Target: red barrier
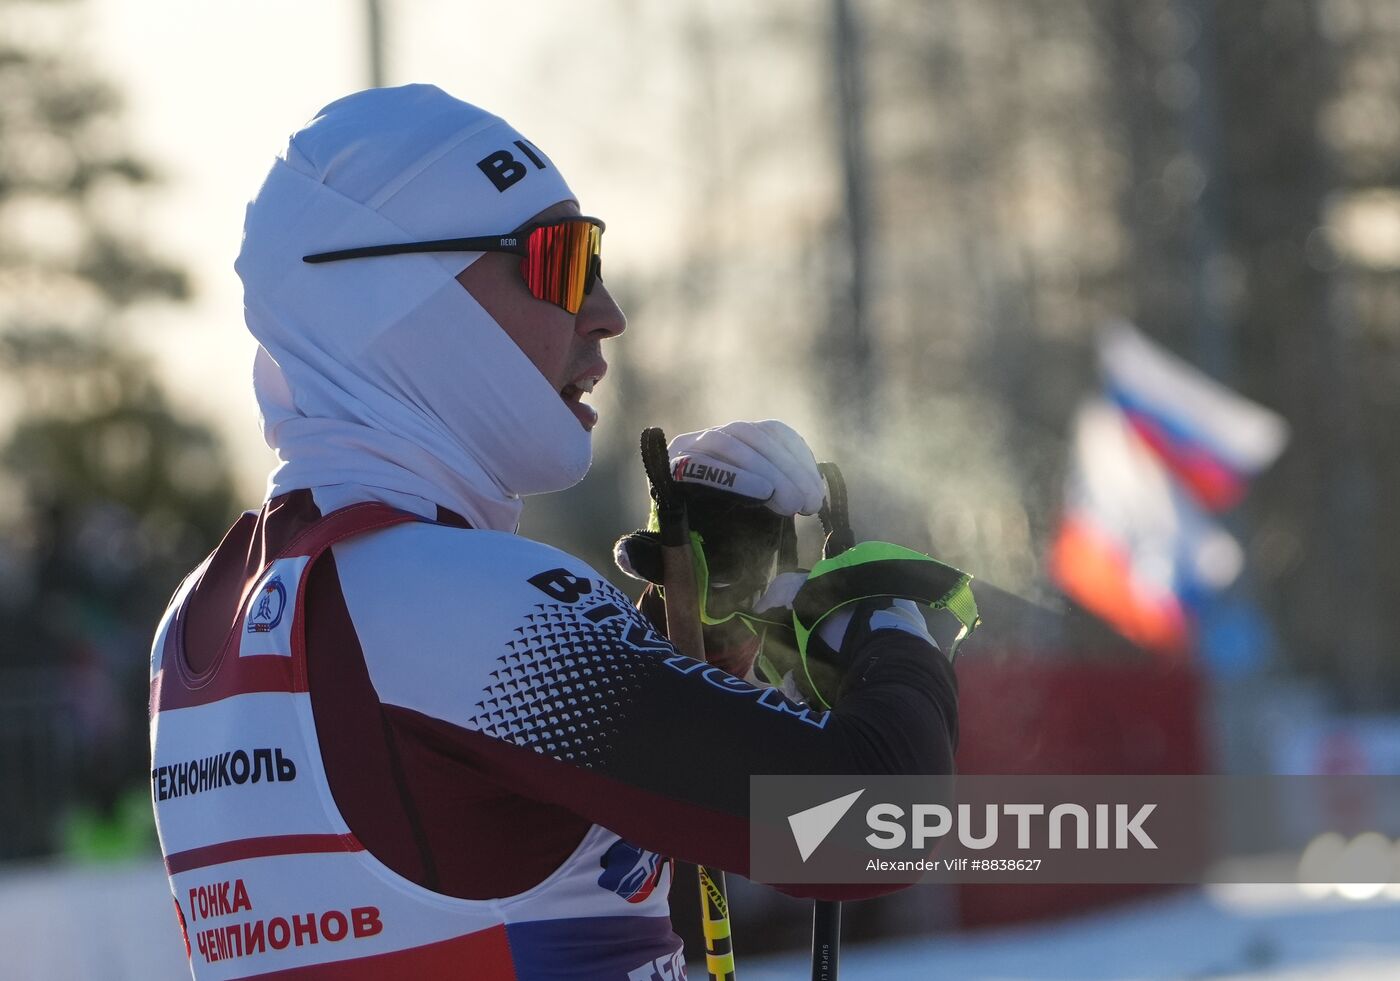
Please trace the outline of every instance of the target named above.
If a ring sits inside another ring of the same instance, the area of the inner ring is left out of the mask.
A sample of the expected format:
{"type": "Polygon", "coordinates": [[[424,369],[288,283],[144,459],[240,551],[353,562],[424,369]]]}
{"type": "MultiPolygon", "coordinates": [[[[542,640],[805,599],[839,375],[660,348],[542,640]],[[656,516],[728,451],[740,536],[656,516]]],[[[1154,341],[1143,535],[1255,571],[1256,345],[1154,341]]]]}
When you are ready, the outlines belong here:
{"type": "MultiPolygon", "coordinates": [[[[1046,655],[1024,656],[979,652],[979,656],[959,660],[960,746],[957,761],[960,774],[1194,774],[1207,770],[1202,730],[1200,677],[1192,664],[1137,657],[1104,659],[1046,655]]],[[[1071,914],[1170,887],[1142,885],[963,885],[957,887],[960,926],[985,926],[1071,914]]]]}

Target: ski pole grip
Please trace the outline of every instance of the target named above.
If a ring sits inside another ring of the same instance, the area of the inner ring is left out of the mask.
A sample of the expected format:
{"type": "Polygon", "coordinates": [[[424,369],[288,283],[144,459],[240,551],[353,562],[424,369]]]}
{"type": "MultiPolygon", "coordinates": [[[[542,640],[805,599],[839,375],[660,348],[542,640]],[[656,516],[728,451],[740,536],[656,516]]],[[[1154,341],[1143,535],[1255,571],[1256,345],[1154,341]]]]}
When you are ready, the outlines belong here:
{"type": "Polygon", "coordinates": [[[850,520],[848,495],[844,478],[838,466],[833,462],[818,463],[818,468],[827,486],[827,496],[818,515],[825,534],[823,557],[828,558],[838,555],[855,545],[855,539],[850,520]]]}
{"type": "Polygon", "coordinates": [[[664,432],[658,427],[648,427],[641,435],[640,446],[643,465],[648,479],[650,494],[655,504],[662,546],[681,547],[690,545],[688,524],[685,505],[670,472],[668,449],[664,432]]]}
{"type": "Polygon", "coordinates": [[[662,551],[664,594],[668,638],[683,654],[702,661],[706,660],[700,614],[700,599],[685,505],[671,476],[665,434],[659,427],[651,427],[643,431],[640,442],[642,460],[656,507],[662,551]]]}

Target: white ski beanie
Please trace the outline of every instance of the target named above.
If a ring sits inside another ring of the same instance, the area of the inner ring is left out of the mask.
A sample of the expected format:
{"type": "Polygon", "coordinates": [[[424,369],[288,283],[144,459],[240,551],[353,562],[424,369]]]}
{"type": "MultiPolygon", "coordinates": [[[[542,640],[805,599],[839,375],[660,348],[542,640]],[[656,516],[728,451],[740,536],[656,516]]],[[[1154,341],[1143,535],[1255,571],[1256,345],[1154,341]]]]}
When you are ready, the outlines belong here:
{"type": "Polygon", "coordinates": [[[253,378],[266,440],[281,461],[269,478],[268,497],[299,488],[356,485],[412,495],[457,511],[477,528],[515,530],[523,496],[564,489],[582,479],[591,461],[591,439],[554,389],[502,329],[454,278],[481,254],[448,253],[383,257],[312,265],[301,261],[305,254],[356,246],[505,233],[573,194],[548,157],[502,120],[426,84],[360,92],[330,104],[292,137],[247,208],[243,245],[235,267],[243,283],[247,326],[259,343],[253,378]]]}

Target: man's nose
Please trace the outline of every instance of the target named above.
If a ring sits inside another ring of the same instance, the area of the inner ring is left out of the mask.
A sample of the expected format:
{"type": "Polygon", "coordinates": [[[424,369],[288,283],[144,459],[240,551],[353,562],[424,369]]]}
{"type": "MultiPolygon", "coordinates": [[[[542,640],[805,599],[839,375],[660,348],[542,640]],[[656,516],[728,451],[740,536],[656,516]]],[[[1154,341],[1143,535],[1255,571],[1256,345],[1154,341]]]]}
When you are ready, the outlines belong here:
{"type": "Polygon", "coordinates": [[[594,285],[593,289],[585,298],[576,318],[576,331],[580,336],[599,339],[614,337],[621,334],[627,327],[626,317],[603,283],[599,279],[594,285]]]}

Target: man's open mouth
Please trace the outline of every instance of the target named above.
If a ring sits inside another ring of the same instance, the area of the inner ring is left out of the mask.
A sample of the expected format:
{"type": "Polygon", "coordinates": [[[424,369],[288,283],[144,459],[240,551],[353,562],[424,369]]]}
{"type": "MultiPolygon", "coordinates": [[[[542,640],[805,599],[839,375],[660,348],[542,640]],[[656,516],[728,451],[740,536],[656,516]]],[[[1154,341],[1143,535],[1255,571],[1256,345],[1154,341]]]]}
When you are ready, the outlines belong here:
{"type": "Polygon", "coordinates": [[[598,415],[596,409],[582,401],[584,395],[591,394],[602,375],[587,375],[569,383],[560,390],[561,397],[578,419],[586,431],[591,431],[597,423],[598,415]]]}

